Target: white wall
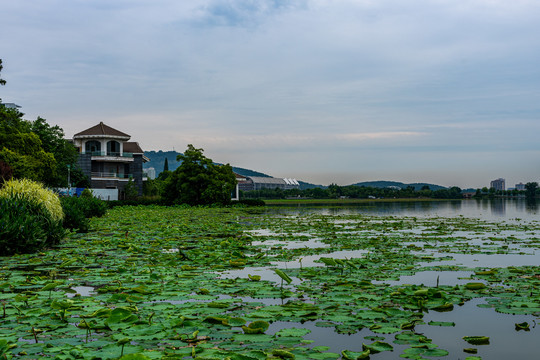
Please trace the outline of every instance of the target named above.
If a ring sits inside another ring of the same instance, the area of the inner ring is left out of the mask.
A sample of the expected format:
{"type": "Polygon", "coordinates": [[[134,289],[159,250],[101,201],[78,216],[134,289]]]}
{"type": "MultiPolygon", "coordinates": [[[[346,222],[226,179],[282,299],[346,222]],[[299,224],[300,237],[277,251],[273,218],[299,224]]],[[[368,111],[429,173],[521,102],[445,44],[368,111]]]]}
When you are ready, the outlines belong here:
{"type": "Polygon", "coordinates": [[[119,193],[118,189],[91,189],[92,192],[94,196],[103,200],[118,200],[118,193],[119,193]]]}

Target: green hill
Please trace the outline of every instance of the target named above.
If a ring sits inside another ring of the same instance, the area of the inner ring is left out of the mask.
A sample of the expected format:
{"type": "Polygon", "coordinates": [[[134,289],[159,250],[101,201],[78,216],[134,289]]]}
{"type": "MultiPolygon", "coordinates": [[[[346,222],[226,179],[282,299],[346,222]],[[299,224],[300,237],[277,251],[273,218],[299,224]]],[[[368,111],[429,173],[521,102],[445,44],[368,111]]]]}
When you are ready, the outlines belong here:
{"type": "MultiPolygon", "coordinates": [[[[150,159],[149,163],[145,164],[145,168],[153,167],[156,171],[156,177],[163,171],[165,159],[168,159],[168,166],[170,171],[174,171],[181,164],[175,159],[180,153],[173,151],[160,151],[147,151],[143,154],[150,159]]],[[[353,186],[381,188],[393,187],[406,188],[411,185],[416,190],[421,190],[424,186],[428,186],[433,191],[442,189],[446,189],[446,187],[427,183],[414,183],[406,184],[401,182],[391,181],[369,181],[352,184],[353,186]]],[[[271,177],[273,176],[249,169],[248,169],[233,166],[233,171],[238,174],[244,176],[271,177]]],[[[303,190],[313,188],[325,188],[328,186],[318,185],[298,180],[300,184],[300,189],[303,190]]]]}
{"type": "MultiPolygon", "coordinates": [[[[177,161],[176,159],[179,154],[182,154],[175,151],[167,151],[165,152],[160,150],[158,151],[147,151],[143,154],[150,159],[149,163],[145,164],[145,168],[153,167],[156,171],[156,177],[163,171],[164,167],[165,159],[169,160],[168,161],[168,167],[170,171],[174,171],[180,166],[181,162],[177,161]]],[[[272,177],[271,176],[263,173],[251,170],[233,166],[233,171],[238,174],[244,176],[272,177]]]]}

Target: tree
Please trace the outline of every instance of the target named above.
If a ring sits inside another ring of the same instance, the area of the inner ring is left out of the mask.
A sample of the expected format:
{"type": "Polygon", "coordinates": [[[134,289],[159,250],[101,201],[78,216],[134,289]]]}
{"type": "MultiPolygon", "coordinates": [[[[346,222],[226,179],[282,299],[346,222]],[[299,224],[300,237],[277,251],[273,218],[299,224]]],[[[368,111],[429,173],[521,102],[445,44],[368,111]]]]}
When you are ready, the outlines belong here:
{"type": "Polygon", "coordinates": [[[177,160],[182,164],[173,172],[166,179],[162,195],[165,201],[170,204],[179,203],[184,203],[192,205],[219,204],[225,204],[230,202],[232,193],[236,185],[236,177],[230,165],[221,165],[215,164],[208,158],[203,155],[203,149],[197,149],[193,145],[189,144],[187,149],[184,153],[177,156],[177,160]]]}
{"type": "Polygon", "coordinates": [[[124,188],[124,192],[125,200],[135,200],[138,196],[138,191],[136,186],[133,180],[134,179],[130,177],[128,181],[128,182],[124,188]]]}
{"type": "Polygon", "coordinates": [[[537,182],[527,182],[525,186],[525,193],[526,199],[531,200],[535,199],[537,190],[538,190],[539,186],[537,182]]]}
{"type": "Polygon", "coordinates": [[[45,119],[39,117],[34,121],[23,120],[23,114],[16,109],[0,107],[0,160],[6,163],[12,170],[13,178],[26,178],[42,182],[47,186],[58,187],[67,185],[68,171],[69,165],[71,178],[75,184],[83,186],[89,182],[77,165],[77,151],[73,145],[65,139],[63,130],[57,126],[50,126],[45,119]]]}
{"type": "Polygon", "coordinates": [[[11,180],[12,176],[13,176],[13,172],[10,166],[4,162],[2,161],[0,161],[0,187],[2,186],[4,182],[11,180]]]}
{"type": "Polygon", "coordinates": [[[45,119],[38,117],[35,121],[31,122],[30,131],[37,135],[40,139],[42,143],[42,148],[47,152],[52,153],[56,161],[56,167],[47,180],[46,183],[51,186],[67,186],[68,168],[70,168],[70,173],[72,181],[75,185],[83,185],[82,188],[88,182],[82,171],[78,168],[77,163],[78,154],[76,148],[68,141],[64,137],[64,130],[57,125],[52,126],[47,123],[45,119]]]}
{"type": "Polygon", "coordinates": [[[35,133],[31,132],[31,123],[22,118],[23,114],[16,109],[9,109],[0,105],[0,160],[9,165],[12,169],[14,178],[28,178],[36,181],[47,182],[51,175],[55,173],[56,167],[56,161],[53,154],[45,151],[42,146],[41,140],[35,133]]]}
{"type": "Polygon", "coordinates": [[[169,159],[165,158],[164,163],[163,173],[164,172],[165,172],[169,171],[168,160],[169,159]]]}
{"type": "MultiPolygon", "coordinates": [[[[6,83],[6,81],[4,79],[0,78],[0,85],[5,85],[6,83]]],[[[3,69],[2,60],[1,58],[0,61],[0,74],[2,69],[3,69]]]]}

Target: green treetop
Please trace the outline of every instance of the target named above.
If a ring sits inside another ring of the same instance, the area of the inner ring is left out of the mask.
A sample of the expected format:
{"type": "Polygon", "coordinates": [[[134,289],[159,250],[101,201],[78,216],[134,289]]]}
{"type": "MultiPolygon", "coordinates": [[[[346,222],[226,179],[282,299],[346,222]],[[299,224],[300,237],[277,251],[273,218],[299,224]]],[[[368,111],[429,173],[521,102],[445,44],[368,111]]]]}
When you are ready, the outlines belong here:
{"type": "Polygon", "coordinates": [[[203,149],[198,149],[190,144],[185,152],[177,156],[177,160],[182,163],[166,180],[162,195],[166,202],[171,204],[176,203],[184,203],[192,205],[218,204],[225,204],[230,202],[232,193],[236,185],[236,177],[230,165],[218,165],[213,163],[212,160],[203,155],[203,149]]]}

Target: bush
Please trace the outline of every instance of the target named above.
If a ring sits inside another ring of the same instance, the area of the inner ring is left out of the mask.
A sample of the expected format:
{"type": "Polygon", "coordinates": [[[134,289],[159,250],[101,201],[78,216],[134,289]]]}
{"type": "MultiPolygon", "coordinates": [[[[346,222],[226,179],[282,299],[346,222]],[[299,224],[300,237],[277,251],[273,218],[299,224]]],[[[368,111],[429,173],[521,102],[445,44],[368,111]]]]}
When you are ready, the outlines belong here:
{"type": "Polygon", "coordinates": [[[21,196],[15,196],[13,197],[0,197],[0,256],[4,256],[23,253],[30,253],[35,252],[45,247],[58,244],[65,234],[61,221],[53,218],[47,208],[40,202],[21,196]]]}
{"type": "Polygon", "coordinates": [[[95,217],[101,217],[105,215],[108,208],[108,206],[106,202],[98,198],[92,197],[80,197],[79,200],[81,204],[84,215],[88,218],[95,217]]]}
{"type": "Polygon", "coordinates": [[[61,198],[61,202],[65,216],[64,217],[63,224],[64,228],[70,229],[75,231],[84,233],[88,231],[89,223],[89,219],[85,215],[82,204],[81,203],[83,198],[71,197],[65,197],[61,198]]]}
{"type": "Polygon", "coordinates": [[[93,191],[88,188],[85,188],[82,192],[80,196],[82,198],[92,198],[94,197],[92,192],[93,191]]]}
{"type": "Polygon", "coordinates": [[[89,218],[94,217],[100,217],[105,215],[108,206],[105,202],[97,198],[92,197],[83,197],[81,194],[81,197],[65,197],[61,199],[61,202],[65,215],[63,224],[65,228],[71,229],[80,232],[87,232],[89,225],[89,218]]]}
{"type": "Polygon", "coordinates": [[[61,221],[63,218],[63,210],[58,196],[53,192],[44,188],[42,184],[28,179],[16,179],[5,182],[0,191],[0,197],[14,199],[25,199],[31,202],[36,202],[44,206],[53,221],[61,221]]]}

